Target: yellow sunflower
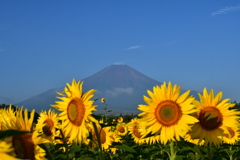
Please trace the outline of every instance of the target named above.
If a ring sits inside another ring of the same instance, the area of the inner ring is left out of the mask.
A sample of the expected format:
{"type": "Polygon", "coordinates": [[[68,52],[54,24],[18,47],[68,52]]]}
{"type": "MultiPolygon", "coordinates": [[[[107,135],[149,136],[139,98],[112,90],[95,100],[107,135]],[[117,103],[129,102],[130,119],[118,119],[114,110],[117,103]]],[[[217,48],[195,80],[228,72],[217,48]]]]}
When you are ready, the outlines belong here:
{"type": "Polygon", "coordinates": [[[15,156],[22,155],[23,159],[38,160],[42,160],[47,159],[43,156],[45,156],[45,151],[37,145],[39,144],[47,142],[46,141],[38,136],[38,132],[37,131],[31,132],[33,119],[34,117],[34,111],[33,109],[30,115],[30,117],[28,120],[28,111],[26,108],[24,111],[24,116],[23,113],[22,108],[16,110],[16,120],[15,122],[7,120],[4,120],[3,125],[5,129],[9,129],[25,131],[29,131],[30,132],[22,135],[14,136],[5,138],[6,143],[12,146],[14,150],[11,153],[11,155],[17,155],[15,156]]]}
{"type": "Polygon", "coordinates": [[[114,119],[112,119],[112,124],[116,124],[116,120],[114,119]]]}
{"type": "Polygon", "coordinates": [[[125,123],[118,123],[116,127],[116,133],[117,131],[118,135],[122,135],[122,136],[127,134],[128,130],[127,128],[127,124],[125,123]]]}
{"type": "MultiPolygon", "coordinates": [[[[0,122],[7,121],[4,123],[15,123],[16,119],[15,114],[14,108],[13,110],[11,103],[10,106],[7,108],[1,109],[0,114],[1,119],[0,122]]],[[[4,128],[0,123],[0,130],[4,130],[4,128]]]]}
{"type": "Polygon", "coordinates": [[[184,136],[184,140],[188,142],[192,143],[196,145],[200,145],[200,146],[204,145],[205,141],[203,139],[200,143],[199,139],[193,139],[191,135],[193,135],[188,133],[184,136]]]}
{"type": "MultiPolygon", "coordinates": [[[[121,142],[121,137],[115,132],[110,132],[110,138],[112,138],[112,140],[111,144],[114,142],[121,142]]],[[[114,155],[118,149],[119,148],[114,147],[110,147],[110,150],[114,155]]]]}
{"type": "Polygon", "coordinates": [[[118,117],[117,121],[120,123],[123,122],[123,118],[122,117],[118,117]]]}
{"type": "MultiPolygon", "coordinates": [[[[97,125],[99,136],[100,134],[100,137],[102,148],[103,149],[107,150],[114,140],[111,136],[112,132],[110,131],[111,129],[111,127],[107,127],[101,128],[101,126],[99,125],[97,125]]],[[[93,134],[93,138],[95,142],[91,144],[95,147],[97,146],[97,137],[95,131],[92,129],[91,129],[93,134]]]]}
{"type": "Polygon", "coordinates": [[[196,115],[195,115],[198,120],[199,118],[199,122],[193,125],[191,133],[192,133],[192,138],[199,138],[199,142],[200,142],[205,139],[205,145],[212,144],[212,142],[215,146],[219,146],[222,143],[223,137],[226,132],[227,135],[228,131],[228,128],[237,128],[238,126],[237,120],[239,112],[238,113],[235,109],[229,110],[229,108],[234,106],[235,104],[230,103],[226,102],[230,100],[231,99],[225,99],[221,101],[222,97],[222,92],[219,92],[214,98],[214,92],[211,88],[209,95],[206,88],[203,89],[203,94],[198,94],[200,98],[200,101],[195,100],[194,103],[198,110],[199,110],[196,115]]]}
{"type": "Polygon", "coordinates": [[[140,123],[138,119],[136,118],[133,119],[127,124],[128,128],[129,134],[131,134],[132,138],[133,138],[135,143],[141,144],[145,142],[145,138],[144,140],[141,132],[139,128],[140,128],[140,123]]]}
{"type": "Polygon", "coordinates": [[[105,98],[102,98],[101,101],[103,104],[105,102],[105,98]]]}
{"type": "Polygon", "coordinates": [[[190,115],[191,114],[197,111],[192,103],[194,99],[192,96],[188,96],[191,90],[185,92],[180,97],[180,86],[176,85],[172,86],[170,81],[167,88],[165,81],[161,86],[157,86],[153,87],[153,92],[147,91],[150,97],[150,98],[144,96],[144,100],[148,105],[139,105],[139,110],[144,111],[139,114],[141,123],[141,126],[145,126],[147,133],[151,133],[155,135],[159,135],[161,143],[166,144],[170,140],[174,141],[176,140],[180,140],[180,135],[182,138],[185,134],[184,131],[189,129],[189,124],[193,124],[199,121],[196,118],[190,115]]]}
{"type": "Polygon", "coordinates": [[[57,93],[63,97],[56,97],[58,98],[62,100],[63,101],[56,101],[56,104],[50,106],[54,107],[60,111],[62,111],[59,115],[59,119],[62,120],[62,128],[64,132],[65,132],[67,137],[70,137],[69,140],[72,141],[79,143],[83,142],[83,141],[89,134],[88,127],[91,123],[89,122],[94,121],[96,122],[95,118],[92,117],[92,111],[93,111],[97,110],[95,109],[96,105],[93,105],[94,101],[89,99],[91,99],[94,95],[93,94],[96,90],[92,89],[83,94],[82,91],[82,86],[83,82],[80,83],[80,81],[76,82],[74,78],[71,84],[66,83],[67,87],[64,88],[64,90],[65,94],[59,93],[57,93]]]}
{"type": "Polygon", "coordinates": [[[59,128],[58,115],[54,110],[49,109],[48,112],[44,111],[41,112],[37,122],[36,127],[35,129],[41,132],[43,137],[43,138],[50,139],[48,140],[53,141],[56,134],[56,129],[58,129],[59,128]]]}
{"type": "Polygon", "coordinates": [[[223,139],[224,143],[227,143],[233,145],[239,141],[239,134],[240,136],[239,128],[227,128],[227,129],[229,133],[228,134],[224,134],[223,139]]]}
{"type": "Polygon", "coordinates": [[[11,156],[7,153],[11,153],[13,150],[14,149],[10,147],[12,146],[8,144],[4,141],[1,141],[0,139],[0,160],[21,160],[19,159],[11,156]]]}

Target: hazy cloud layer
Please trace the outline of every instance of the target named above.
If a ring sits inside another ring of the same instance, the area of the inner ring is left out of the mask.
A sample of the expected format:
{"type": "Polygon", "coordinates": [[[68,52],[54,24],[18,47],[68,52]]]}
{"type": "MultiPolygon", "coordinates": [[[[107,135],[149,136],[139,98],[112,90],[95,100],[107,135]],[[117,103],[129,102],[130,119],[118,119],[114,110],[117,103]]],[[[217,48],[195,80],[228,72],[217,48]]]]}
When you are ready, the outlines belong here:
{"type": "Polygon", "coordinates": [[[142,46],[139,45],[135,45],[137,46],[133,46],[126,49],[126,50],[130,50],[140,48],[142,46]]]}
{"type": "Polygon", "coordinates": [[[105,94],[110,97],[115,97],[121,94],[126,94],[131,95],[132,94],[134,89],[130,87],[126,88],[115,88],[112,90],[107,90],[106,89],[105,94]]]}
{"type": "Polygon", "coordinates": [[[6,50],[7,49],[1,49],[0,47],[0,52],[2,52],[6,50]]]}
{"type": "Polygon", "coordinates": [[[233,11],[240,10],[240,5],[235,7],[229,6],[231,7],[226,7],[215,12],[213,12],[212,11],[211,16],[214,16],[220,14],[227,14],[229,12],[233,11]]]}
{"type": "Polygon", "coordinates": [[[113,65],[124,65],[126,63],[122,62],[117,62],[113,63],[113,65]]]}

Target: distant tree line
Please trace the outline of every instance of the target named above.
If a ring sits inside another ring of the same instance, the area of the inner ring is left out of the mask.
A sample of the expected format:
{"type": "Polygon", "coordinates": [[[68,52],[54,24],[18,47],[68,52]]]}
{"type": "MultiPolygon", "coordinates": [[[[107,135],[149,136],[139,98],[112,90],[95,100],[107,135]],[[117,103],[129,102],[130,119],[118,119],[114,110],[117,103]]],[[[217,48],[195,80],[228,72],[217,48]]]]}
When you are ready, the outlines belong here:
{"type": "Polygon", "coordinates": [[[235,106],[230,109],[238,109],[240,112],[240,103],[238,103],[235,101],[231,103],[235,103],[235,106]]]}

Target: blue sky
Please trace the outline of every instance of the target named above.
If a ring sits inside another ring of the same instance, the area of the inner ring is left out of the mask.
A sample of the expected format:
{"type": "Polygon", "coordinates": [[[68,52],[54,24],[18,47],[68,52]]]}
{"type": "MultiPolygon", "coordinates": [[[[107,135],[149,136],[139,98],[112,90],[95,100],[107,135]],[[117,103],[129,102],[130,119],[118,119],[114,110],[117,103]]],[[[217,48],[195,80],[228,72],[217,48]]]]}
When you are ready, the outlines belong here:
{"type": "Polygon", "coordinates": [[[185,89],[195,90],[201,92],[203,88],[212,89],[216,92],[223,91],[224,98],[230,98],[240,103],[240,2],[231,0],[199,1],[142,1],[138,0],[134,1],[46,1],[0,1],[0,103],[16,103],[51,89],[65,86],[66,82],[70,83],[73,78],[80,80],[87,77],[112,64],[125,64],[160,82],[171,81],[185,89]]]}

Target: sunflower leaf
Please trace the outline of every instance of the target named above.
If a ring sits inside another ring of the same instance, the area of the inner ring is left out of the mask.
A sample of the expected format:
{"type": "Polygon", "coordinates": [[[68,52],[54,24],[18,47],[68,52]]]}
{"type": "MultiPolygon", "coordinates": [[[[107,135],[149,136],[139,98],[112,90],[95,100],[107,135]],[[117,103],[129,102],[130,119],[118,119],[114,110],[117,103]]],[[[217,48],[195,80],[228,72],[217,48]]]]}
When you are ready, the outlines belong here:
{"type": "Polygon", "coordinates": [[[4,139],[4,138],[12,136],[16,136],[24,134],[29,133],[29,131],[25,131],[11,130],[0,130],[0,139],[4,139]]]}
{"type": "Polygon", "coordinates": [[[95,158],[89,157],[86,155],[84,155],[80,157],[80,160],[95,160],[95,158]]]}
{"type": "Polygon", "coordinates": [[[124,145],[117,146],[117,148],[118,148],[125,151],[135,153],[137,153],[133,148],[128,146],[129,145],[122,144],[124,145]]]}
{"type": "Polygon", "coordinates": [[[49,160],[53,160],[54,159],[51,153],[45,144],[38,144],[41,148],[45,150],[46,154],[46,156],[48,159],[49,160]]]}

